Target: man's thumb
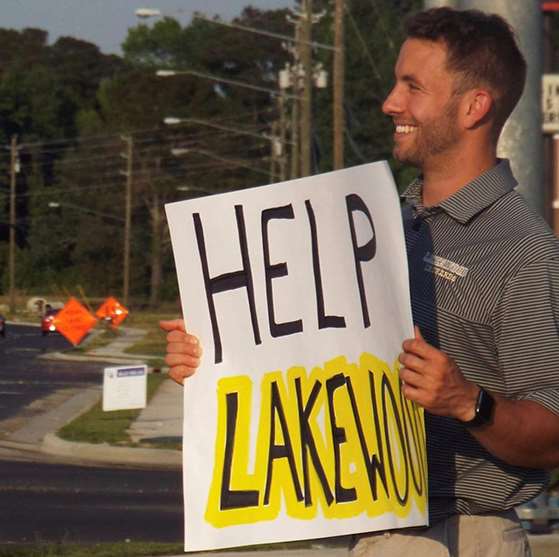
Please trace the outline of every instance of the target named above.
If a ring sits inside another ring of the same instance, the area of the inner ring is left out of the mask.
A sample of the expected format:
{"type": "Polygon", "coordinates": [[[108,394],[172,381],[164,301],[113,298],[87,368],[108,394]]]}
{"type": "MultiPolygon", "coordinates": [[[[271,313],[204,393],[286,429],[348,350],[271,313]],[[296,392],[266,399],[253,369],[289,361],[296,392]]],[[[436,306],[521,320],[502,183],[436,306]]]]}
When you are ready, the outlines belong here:
{"type": "Polygon", "coordinates": [[[186,333],[185,321],[182,319],[176,319],[174,320],[163,320],[158,323],[161,329],[167,332],[170,332],[174,330],[178,330],[186,333]]]}

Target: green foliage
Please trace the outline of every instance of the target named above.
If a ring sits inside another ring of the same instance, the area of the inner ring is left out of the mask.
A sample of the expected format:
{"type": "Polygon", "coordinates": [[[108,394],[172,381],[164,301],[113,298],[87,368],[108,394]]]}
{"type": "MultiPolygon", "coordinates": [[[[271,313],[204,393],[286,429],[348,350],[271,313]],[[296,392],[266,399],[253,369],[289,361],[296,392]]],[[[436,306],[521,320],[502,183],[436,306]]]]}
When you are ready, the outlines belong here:
{"type": "Polygon", "coordinates": [[[162,556],[183,553],[183,544],[160,543],[150,542],[129,542],[94,544],[77,544],[64,542],[52,543],[37,541],[35,544],[15,545],[0,547],[0,557],[135,557],[162,556]]]}
{"type": "MultiPolygon", "coordinates": [[[[406,16],[420,9],[422,5],[421,0],[353,0],[347,5],[345,21],[345,110],[347,130],[345,140],[345,162],[347,167],[378,160],[388,160],[400,188],[406,186],[415,175],[415,171],[404,167],[393,159],[391,152],[393,127],[391,119],[382,113],[382,104],[392,86],[394,67],[404,35],[403,23],[406,16]]],[[[332,166],[332,87],[325,90],[315,90],[315,115],[317,123],[318,139],[323,155],[319,164],[321,171],[331,170],[332,166]]],[[[316,27],[314,39],[326,44],[334,44],[333,10],[327,10],[325,16],[316,27]]],[[[321,49],[316,56],[328,69],[332,64],[332,53],[321,49]]],[[[320,3],[314,9],[320,9],[320,3]]]]}
{"type": "MultiPolygon", "coordinates": [[[[162,299],[176,300],[177,288],[163,204],[181,199],[269,183],[272,125],[280,119],[277,99],[269,93],[232,84],[240,82],[266,89],[277,89],[278,71],[294,59],[280,40],[232,28],[197,17],[185,26],[170,17],[130,29],[123,46],[124,58],[103,55],[95,45],[66,36],[49,45],[46,32],[36,29],[17,31],[0,29],[5,55],[0,62],[0,143],[8,144],[13,134],[18,134],[20,171],[17,176],[17,287],[30,291],[73,291],[78,283],[92,296],[118,295],[122,293],[127,148],[123,136],[132,137],[132,168],[131,295],[156,306],[162,299]],[[155,69],[173,68],[187,73],[168,78],[156,77],[155,69]],[[162,121],[170,115],[184,120],[179,126],[165,126],[162,121]],[[183,149],[180,158],[170,153],[176,148],[183,149]]],[[[401,188],[414,174],[391,159],[392,123],[380,109],[393,80],[393,67],[403,35],[402,20],[421,5],[420,0],[353,0],[346,5],[346,166],[388,158],[401,188]]],[[[313,91],[316,172],[332,169],[332,87],[313,91]]],[[[294,25],[287,20],[288,10],[261,10],[247,6],[233,23],[293,37],[294,25]]],[[[4,286],[6,282],[9,153],[5,150],[0,160],[0,254],[4,286]]],[[[314,10],[325,14],[313,27],[313,40],[333,44],[333,3],[327,0],[314,0],[314,10]]],[[[314,59],[331,72],[332,51],[315,48],[314,59]]]]}

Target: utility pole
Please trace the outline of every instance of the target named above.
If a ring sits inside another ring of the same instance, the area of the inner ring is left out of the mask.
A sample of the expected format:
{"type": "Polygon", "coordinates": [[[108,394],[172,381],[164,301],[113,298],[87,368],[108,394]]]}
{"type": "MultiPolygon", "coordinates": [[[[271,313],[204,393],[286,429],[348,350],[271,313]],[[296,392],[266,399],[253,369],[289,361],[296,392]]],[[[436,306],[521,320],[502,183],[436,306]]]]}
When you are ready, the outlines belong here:
{"type": "Polygon", "coordinates": [[[274,183],[276,178],[278,175],[277,169],[279,165],[279,159],[280,153],[278,153],[278,136],[277,138],[278,130],[278,122],[274,121],[271,126],[270,147],[270,176],[269,183],[274,183]]]}
{"type": "Polygon", "coordinates": [[[133,165],[133,141],[131,136],[123,136],[122,139],[126,145],[126,153],[121,155],[126,159],[127,165],[127,169],[123,173],[126,177],[125,202],[125,217],[124,238],[123,261],[123,304],[127,306],[129,299],[130,271],[130,258],[132,199],[133,177],[132,171],[133,165]]]}
{"type": "Polygon", "coordinates": [[[280,89],[280,93],[278,97],[279,123],[279,138],[281,150],[279,158],[279,173],[280,181],[286,180],[286,162],[287,164],[286,155],[287,152],[286,147],[286,128],[285,105],[285,94],[283,89],[280,89]]]}
{"type": "Polygon", "coordinates": [[[292,65],[288,66],[289,74],[284,86],[287,87],[290,82],[293,88],[293,93],[291,101],[291,118],[290,129],[291,133],[290,137],[291,141],[290,160],[291,165],[290,172],[290,179],[295,179],[300,177],[300,116],[301,92],[299,71],[301,67],[300,60],[300,50],[299,46],[301,37],[301,21],[300,18],[294,22],[294,27],[295,45],[291,52],[294,59],[292,65]]]}
{"type": "Polygon", "coordinates": [[[301,16],[301,42],[299,42],[300,58],[303,70],[303,87],[301,105],[300,137],[301,155],[301,176],[305,177],[311,175],[311,153],[312,131],[312,98],[313,76],[312,51],[310,44],[312,40],[312,0],[303,0],[303,4],[301,16]]]}
{"type": "Polygon", "coordinates": [[[17,136],[13,135],[11,139],[10,155],[10,216],[9,239],[9,309],[12,317],[16,310],[15,270],[16,233],[16,177],[18,161],[17,152],[17,136]]]}
{"type": "Polygon", "coordinates": [[[336,0],[335,9],[335,45],[333,71],[333,99],[334,103],[333,108],[333,154],[334,170],[336,170],[344,168],[344,144],[345,124],[344,101],[345,63],[344,29],[345,0],[336,0]]]}

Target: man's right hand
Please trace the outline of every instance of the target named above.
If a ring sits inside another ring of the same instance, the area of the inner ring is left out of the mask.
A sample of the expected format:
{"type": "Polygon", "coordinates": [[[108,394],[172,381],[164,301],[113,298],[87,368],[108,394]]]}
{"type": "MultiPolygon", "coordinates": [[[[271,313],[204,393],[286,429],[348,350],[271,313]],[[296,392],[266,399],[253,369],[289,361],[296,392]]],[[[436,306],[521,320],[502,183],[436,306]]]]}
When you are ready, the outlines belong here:
{"type": "Polygon", "coordinates": [[[166,364],[169,366],[169,375],[173,380],[182,385],[185,378],[193,374],[200,365],[202,353],[202,349],[199,341],[197,337],[188,333],[186,330],[184,320],[180,319],[175,320],[161,321],[159,322],[161,329],[167,332],[167,349],[165,359],[166,364]]]}

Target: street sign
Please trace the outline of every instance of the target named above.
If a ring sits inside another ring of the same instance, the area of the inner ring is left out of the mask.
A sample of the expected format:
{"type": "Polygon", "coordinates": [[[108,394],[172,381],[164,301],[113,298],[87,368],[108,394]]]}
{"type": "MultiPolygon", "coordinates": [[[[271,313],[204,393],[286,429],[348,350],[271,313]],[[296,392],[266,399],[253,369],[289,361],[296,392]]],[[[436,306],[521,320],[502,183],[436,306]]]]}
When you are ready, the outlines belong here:
{"type": "Polygon", "coordinates": [[[109,321],[112,328],[116,328],[123,322],[129,313],[128,309],[121,304],[117,299],[109,296],[97,310],[95,315],[100,319],[109,321]]]}
{"type": "Polygon", "coordinates": [[[70,341],[73,345],[77,345],[95,325],[97,320],[76,298],[70,298],[63,308],[56,315],[54,319],[54,324],[57,330],[70,341]]]}
{"type": "Polygon", "coordinates": [[[559,74],[544,74],[542,82],[542,100],[543,122],[543,133],[555,133],[559,132],[559,74]]]}
{"type": "Polygon", "coordinates": [[[147,394],[147,365],[133,365],[135,366],[114,367],[104,368],[103,394],[102,407],[103,411],[108,411],[144,408],[146,406],[147,394]]]}

